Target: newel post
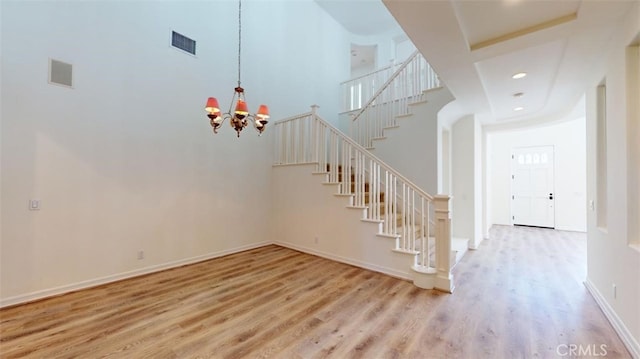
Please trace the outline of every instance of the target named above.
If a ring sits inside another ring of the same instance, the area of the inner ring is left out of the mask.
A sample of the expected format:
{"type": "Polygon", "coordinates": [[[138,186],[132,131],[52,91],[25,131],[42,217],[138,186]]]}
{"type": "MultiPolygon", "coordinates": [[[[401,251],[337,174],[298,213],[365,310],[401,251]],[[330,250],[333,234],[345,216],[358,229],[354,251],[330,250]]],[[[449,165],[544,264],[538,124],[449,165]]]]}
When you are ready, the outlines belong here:
{"type": "Polygon", "coordinates": [[[309,124],[310,128],[310,140],[311,160],[318,163],[318,167],[317,171],[326,171],[326,167],[321,165],[320,160],[319,152],[321,147],[319,139],[320,131],[321,131],[320,126],[317,115],[318,110],[319,106],[316,104],[314,104],[310,106],[311,108],[311,120],[309,124]],[[321,167],[325,167],[324,169],[321,167]]]}
{"type": "Polygon", "coordinates": [[[450,197],[447,195],[438,195],[434,196],[435,218],[436,264],[436,271],[437,269],[435,288],[451,293],[453,292],[454,288],[453,276],[451,273],[451,216],[449,208],[450,197]]]}

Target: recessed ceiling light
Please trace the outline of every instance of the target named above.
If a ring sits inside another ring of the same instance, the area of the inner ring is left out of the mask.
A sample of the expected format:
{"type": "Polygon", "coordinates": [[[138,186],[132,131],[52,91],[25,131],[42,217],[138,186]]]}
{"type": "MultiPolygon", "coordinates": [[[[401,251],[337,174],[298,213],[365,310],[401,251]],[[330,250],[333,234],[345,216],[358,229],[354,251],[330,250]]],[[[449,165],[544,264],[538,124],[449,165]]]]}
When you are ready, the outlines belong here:
{"type": "Polygon", "coordinates": [[[515,93],[514,92],[513,97],[518,98],[522,97],[525,94],[522,92],[517,92],[519,93],[515,93]]]}
{"type": "Polygon", "coordinates": [[[520,106],[518,107],[516,107],[512,110],[517,111],[521,111],[525,108],[520,106]]]}
{"type": "Polygon", "coordinates": [[[514,79],[519,79],[523,78],[528,75],[527,74],[526,72],[519,72],[515,74],[511,77],[514,79]]]}

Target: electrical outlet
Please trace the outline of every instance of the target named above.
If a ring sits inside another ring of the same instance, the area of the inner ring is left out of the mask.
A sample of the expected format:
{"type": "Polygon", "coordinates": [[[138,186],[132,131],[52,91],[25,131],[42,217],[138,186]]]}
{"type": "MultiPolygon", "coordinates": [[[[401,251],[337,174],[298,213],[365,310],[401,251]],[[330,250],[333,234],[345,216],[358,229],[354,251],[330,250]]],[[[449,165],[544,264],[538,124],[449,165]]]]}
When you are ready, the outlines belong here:
{"type": "Polygon", "coordinates": [[[30,199],[29,202],[29,210],[40,210],[41,202],[39,199],[30,199]]]}
{"type": "Polygon", "coordinates": [[[144,251],[140,250],[139,252],[138,250],[137,259],[140,260],[144,259],[144,251]]]}
{"type": "Polygon", "coordinates": [[[316,237],[314,237],[314,243],[317,244],[319,243],[319,239],[316,235],[316,237]]]}
{"type": "Polygon", "coordinates": [[[617,287],[615,283],[612,286],[612,290],[613,298],[616,299],[617,297],[617,287]]]}

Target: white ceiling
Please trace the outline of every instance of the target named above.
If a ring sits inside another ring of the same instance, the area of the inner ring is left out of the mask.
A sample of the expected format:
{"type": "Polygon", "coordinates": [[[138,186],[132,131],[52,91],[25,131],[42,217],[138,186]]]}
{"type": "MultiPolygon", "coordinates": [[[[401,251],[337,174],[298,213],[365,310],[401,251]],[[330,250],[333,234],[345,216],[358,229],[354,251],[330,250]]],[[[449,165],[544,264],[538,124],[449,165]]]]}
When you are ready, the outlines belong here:
{"type": "Polygon", "coordinates": [[[385,7],[380,0],[315,0],[315,2],[351,33],[365,36],[381,34],[389,31],[396,30],[401,31],[398,24],[385,7]]]}
{"type": "MultiPolygon", "coordinates": [[[[456,103],[448,108],[451,117],[475,113],[484,124],[498,125],[518,121],[528,123],[553,120],[565,116],[580,102],[586,88],[595,78],[604,60],[608,42],[623,15],[632,8],[635,0],[581,0],[546,1],[536,0],[429,0],[383,0],[385,6],[412,41],[427,59],[456,98],[456,103]],[[522,71],[527,72],[527,76],[517,81],[511,75],[522,71]],[[513,111],[517,107],[524,107],[519,111],[513,111]],[[524,93],[516,98],[515,93],[524,93]]],[[[350,31],[362,34],[374,27],[385,28],[384,19],[374,7],[382,5],[377,1],[339,1],[315,0],[350,31]],[[376,20],[368,15],[369,10],[376,14],[376,20]]]]}

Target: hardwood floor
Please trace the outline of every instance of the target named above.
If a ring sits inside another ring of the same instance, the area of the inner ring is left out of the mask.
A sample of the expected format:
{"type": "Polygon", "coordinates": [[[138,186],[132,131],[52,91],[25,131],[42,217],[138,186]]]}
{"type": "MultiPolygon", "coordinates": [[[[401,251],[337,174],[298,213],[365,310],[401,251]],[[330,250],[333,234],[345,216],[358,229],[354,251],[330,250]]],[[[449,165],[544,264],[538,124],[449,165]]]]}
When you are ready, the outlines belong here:
{"type": "Polygon", "coordinates": [[[454,295],[420,289],[405,281],[276,246],[269,246],[196,264],[0,310],[0,358],[405,358],[557,358],[566,353],[569,345],[591,346],[591,354],[606,354],[606,358],[631,358],[629,354],[582,283],[586,274],[586,242],[584,234],[529,228],[496,227],[492,232],[492,239],[484,241],[479,250],[469,252],[455,268],[457,286],[454,295]]]}

